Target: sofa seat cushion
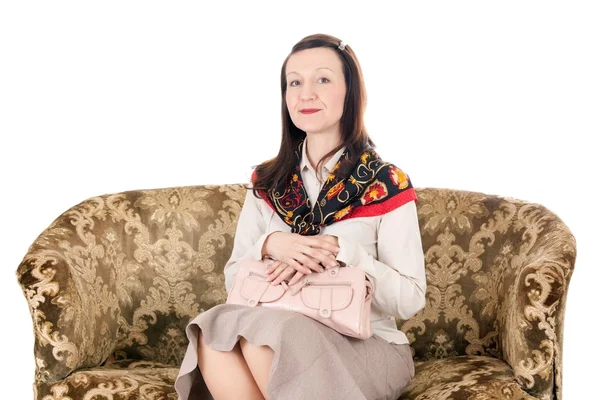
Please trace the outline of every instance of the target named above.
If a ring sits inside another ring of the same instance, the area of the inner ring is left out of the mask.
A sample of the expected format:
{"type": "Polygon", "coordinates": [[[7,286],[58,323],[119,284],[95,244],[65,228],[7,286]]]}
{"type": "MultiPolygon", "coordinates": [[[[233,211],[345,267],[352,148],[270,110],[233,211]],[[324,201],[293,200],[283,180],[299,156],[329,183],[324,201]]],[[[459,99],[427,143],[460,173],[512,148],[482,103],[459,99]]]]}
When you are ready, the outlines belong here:
{"type": "Polygon", "coordinates": [[[480,356],[457,356],[440,359],[415,362],[415,376],[402,395],[400,399],[429,400],[441,400],[450,399],[473,400],[517,399],[536,399],[523,391],[514,376],[512,368],[503,361],[492,357],[480,356]]]}
{"type": "Polygon", "coordinates": [[[38,383],[35,388],[35,399],[56,399],[66,400],[87,399],[108,399],[121,400],[144,399],[169,399],[178,400],[173,384],[178,373],[179,367],[155,362],[136,360],[120,360],[106,366],[82,369],[71,374],[61,381],[50,383],[38,383]]]}

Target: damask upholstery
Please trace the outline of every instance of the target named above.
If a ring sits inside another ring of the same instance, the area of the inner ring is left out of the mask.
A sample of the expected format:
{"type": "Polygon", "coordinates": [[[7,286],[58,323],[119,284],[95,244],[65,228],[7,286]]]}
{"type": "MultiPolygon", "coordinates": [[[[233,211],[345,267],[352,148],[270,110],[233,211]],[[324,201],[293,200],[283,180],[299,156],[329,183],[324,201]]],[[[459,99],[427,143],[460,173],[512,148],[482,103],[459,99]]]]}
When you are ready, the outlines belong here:
{"type": "MultiPolygon", "coordinates": [[[[129,191],[90,198],[66,210],[33,242],[17,270],[17,277],[28,303],[33,322],[35,367],[34,398],[48,400],[105,399],[176,399],[173,384],[188,343],[183,328],[197,314],[226,301],[223,267],[230,255],[239,214],[246,195],[242,184],[223,184],[129,191]]],[[[416,362],[416,375],[401,399],[561,399],[563,327],[567,289],[576,258],[575,238],[559,217],[541,205],[510,198],[474,192],[433,188],[417,188],[417,205],[427,272],[427,302],[425,308],[410,320],[397,320],[397,325],[408,335],[416,362]]]]}

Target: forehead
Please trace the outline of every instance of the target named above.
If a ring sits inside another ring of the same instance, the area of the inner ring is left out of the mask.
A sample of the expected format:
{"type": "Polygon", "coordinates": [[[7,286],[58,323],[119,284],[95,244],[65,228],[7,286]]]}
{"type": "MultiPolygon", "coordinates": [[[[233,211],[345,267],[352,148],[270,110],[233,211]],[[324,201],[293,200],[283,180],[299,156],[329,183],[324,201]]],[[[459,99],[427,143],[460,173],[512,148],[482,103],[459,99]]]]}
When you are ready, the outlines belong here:
{"type": "MultiPolygon", "coordinates": [[[[290,56],[286,65],[286,75],[292,72],[302,75],[310,74],[314,73],[316,68],[323,67],[329,68],[335,73],[341,73],[342,67],[342,63],[338,56],[333,49],[321,47],[303,50],[293,54],[290,56]]],[[[318,70],[321,71],[328,71],[326,70],[318,70]]]]}

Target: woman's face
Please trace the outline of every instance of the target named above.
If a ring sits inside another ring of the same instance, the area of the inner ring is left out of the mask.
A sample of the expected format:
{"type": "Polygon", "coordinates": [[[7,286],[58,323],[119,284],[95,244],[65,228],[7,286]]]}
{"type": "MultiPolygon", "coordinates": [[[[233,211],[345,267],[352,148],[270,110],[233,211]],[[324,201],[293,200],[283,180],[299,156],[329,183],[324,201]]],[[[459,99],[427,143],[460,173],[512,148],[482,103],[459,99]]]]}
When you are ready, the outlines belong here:
{"type": "Polygon", "coordinates": [[[286,100],[289,113],[295,126],[309,134],[328,133],[335,135],[340,135],[340,121],[343,111],[346,88],[341,61],[333,49],[320,47],[300,51],[291,55],[286,66],[286,100]],[[300,110],[313,108],[320,110],[314,113],[306,114],[300,110]]]}

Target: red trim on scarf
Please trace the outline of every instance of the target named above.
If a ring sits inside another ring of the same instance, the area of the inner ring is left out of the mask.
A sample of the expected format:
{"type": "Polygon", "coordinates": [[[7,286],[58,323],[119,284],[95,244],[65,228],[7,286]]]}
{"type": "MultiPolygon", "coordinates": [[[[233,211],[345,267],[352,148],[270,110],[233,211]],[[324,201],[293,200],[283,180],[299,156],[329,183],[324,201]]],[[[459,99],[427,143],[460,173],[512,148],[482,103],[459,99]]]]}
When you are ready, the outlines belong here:
{"type": "Polygon", "coordinates": [[[414,188],[410,188],[388,199],[381,203],[363,205],[353,209],[350,213],[336,222],[342,221],[349,218],[377,216],[387,213],[413,200],[418,201],[415,189],[414,188]]]}
{"type": "MultiPolygon", "coordinates": [[[[278,214],[277,210],[270,201],[267,195],[264,191],[258,189],[258,193],[261,198],[266,202],[275,213],[276,214],[278,214]]],[[[251,181],[253,185],[257,177],[256,170],[253,170],[252,176],[251,177],[251,181]]]]}
{"type": "Polygon", "coordinates": [[[275,213],[277,216],[278,214],[277,210],[270,201],[267,195],[262,190],[258,190],[259,195],[262,197],[262,198],[270,207],[275,213]]]}

